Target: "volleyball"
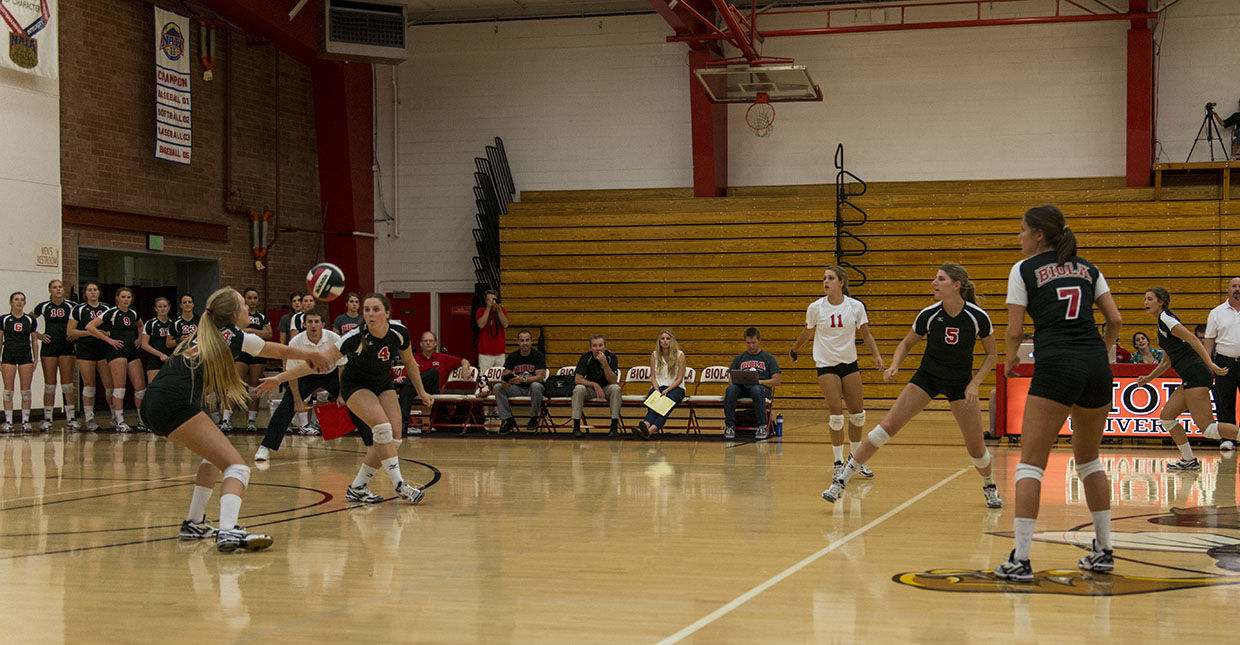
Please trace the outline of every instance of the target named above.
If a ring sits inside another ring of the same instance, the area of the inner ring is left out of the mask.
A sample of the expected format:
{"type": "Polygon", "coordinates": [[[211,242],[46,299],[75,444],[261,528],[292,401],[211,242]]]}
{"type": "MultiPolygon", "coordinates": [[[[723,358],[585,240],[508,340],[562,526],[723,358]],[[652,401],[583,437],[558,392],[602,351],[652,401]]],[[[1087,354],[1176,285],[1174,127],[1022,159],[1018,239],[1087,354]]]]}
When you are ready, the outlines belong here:
{"type": "Polygon", "coordinates": [[[342,294],[345,288],[345,275],[339,267],[331,263],[324,262],[316,265],[309,271],[306,278],[307,290],[319,300],[324,301],[329,301],[333,300],[342,294]]]}

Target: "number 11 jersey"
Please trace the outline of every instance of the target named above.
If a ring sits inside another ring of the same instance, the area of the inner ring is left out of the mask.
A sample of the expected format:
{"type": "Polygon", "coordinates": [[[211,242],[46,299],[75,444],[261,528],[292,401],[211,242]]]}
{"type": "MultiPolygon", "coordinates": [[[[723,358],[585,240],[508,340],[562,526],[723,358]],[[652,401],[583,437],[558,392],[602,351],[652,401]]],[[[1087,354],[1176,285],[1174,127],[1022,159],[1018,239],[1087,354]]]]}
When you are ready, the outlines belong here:
{"type": "Polygon", "coordinates": [[[815,328],[813,351],[813,356],[816,367],[828,367],[856,362],[858,358],[856,348],[856,332],[863,325],[869,323],[864,304],[858,300],[848,296],[838,305],[832,305],[825,295],[808,306],[806,314],[806,328],[815,328]]]}

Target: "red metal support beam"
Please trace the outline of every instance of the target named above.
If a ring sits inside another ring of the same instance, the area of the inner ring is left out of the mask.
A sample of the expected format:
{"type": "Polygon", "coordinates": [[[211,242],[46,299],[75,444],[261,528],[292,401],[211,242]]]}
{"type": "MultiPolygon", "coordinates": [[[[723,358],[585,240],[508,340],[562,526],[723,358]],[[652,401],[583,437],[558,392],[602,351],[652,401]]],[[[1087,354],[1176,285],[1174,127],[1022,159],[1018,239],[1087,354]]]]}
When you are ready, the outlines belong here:
{"type": "MultiPolygon", "coordinates": [[[[1126,185],[1130,187],[1150,187],[1154,152],[1153,115],[1154,90],[1153,79],[1154,58],[1152,32],[1146,19],[1134,19],[1127,34],[1126,153],[1126,185]]],[[[1129,9],[1130,14],[1141,14],[1147,11],[1147,0],[1130,0],[1129,9]]]]}
{"type": "Polygon", "coordinates": [[[703,50],[693,50],[689,52],[690,68],[688,76],[691,105],[691,125],[694,197],[725,197],[728,183],[728,135],[727,104],[712,103],[705,89],[691,70],[706,66],[712,58],[717,58],[718,54],[703,50]]]}
{"type": "Polygon", "coordinates": [[[745,58],[752,61],[761,57],[754,47],[750,36],[744,32],[730,6],[725,0],[712,0],[716,10],[722,15],[723,19],[728,26],[732,39],[729,41],[741,51],[745,58]]]}

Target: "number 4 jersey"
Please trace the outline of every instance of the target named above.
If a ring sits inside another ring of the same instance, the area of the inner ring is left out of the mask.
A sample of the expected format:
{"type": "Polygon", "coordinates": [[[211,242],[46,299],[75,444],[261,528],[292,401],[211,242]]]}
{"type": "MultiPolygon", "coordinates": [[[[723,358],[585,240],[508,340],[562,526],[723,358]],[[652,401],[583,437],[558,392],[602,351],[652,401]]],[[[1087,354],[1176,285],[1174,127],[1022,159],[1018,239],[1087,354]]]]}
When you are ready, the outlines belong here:
{"type": "Polygon", "coordinates": [[[1096,298],[1110,291],[1106,281],[1097,267],[1075,255],[1064,264],[1057,264],[1055,251],[1047,251],[1016,263],[1010,272],[1006,303],[1025,306],[1035,326],[1034,351],[1040,363],[1044,354],[1051,353],[1073,354],[1085,349],[1106,352],[1093,317],[1093,305],[1096,298]]]}
{"type": "Polygon", "coordinates": [[[410,332],[403,326],[390,321],[387,333],[380,339],[370,333],[366,325],[362,325],[340,338],[336,345],[342,355],[348,358],[341,378],[368,385],[391,384],[390,370],[393,359],[399,356],[400,351],[411,347],[410,332]]]}

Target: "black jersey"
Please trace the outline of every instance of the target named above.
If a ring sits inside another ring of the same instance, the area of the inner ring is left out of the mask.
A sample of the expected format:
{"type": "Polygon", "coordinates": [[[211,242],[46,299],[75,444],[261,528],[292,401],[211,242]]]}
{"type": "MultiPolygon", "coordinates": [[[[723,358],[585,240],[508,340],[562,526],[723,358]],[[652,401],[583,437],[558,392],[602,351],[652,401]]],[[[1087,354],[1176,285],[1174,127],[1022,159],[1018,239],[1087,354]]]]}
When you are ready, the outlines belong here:
{"type": "Polygon", "coordinates": [[[1035,354],[1040,362],[1045,354],[1074,354],[1083,350],[1105,353],[1105,346],[1094,322],[1093,305],[1096,298],[1110,291],[1106,281],[1097,267],[1075,255],[1062,265],[1057,263],[1055,251],[1047,251],[1016,263],[1010,272],[1006,302],[1024,306],[1033,321],[1035,354]]]}
{"type": "MultiPolygon", "coordinates": [[[[92,306],[84,302],[77,305],[72,311],[70,315],[71,319],[77,321],[77,326],[78,330],[85,331],[87,326],[92,320],[102,317],[111,307],[101,301],[98,305],[92,306]]],[[[99,339],[91,337],[82,339],[85,340],[102,343],[99,339]]]]}
{"type": "Polygon", "coordinates": [[[136,346],[140,328],[139,324],[140,318],[135,310],[122,311],[118,307],[113,307],[104,312],[99,328],[103,331],[107,332],[112,339],[122,341],[127,348],[136,346]]]}
{"type": "Polygon", "coordinates": [[[41,317],[44,322],[44,333],[51,336],[53,340],[65,340],[67,336],[67,324],[76,303],[64,299],[59,305],[49,300],[37,304],[33,311],[33,316],[36,320],[41,317]]]}
{"type": "MultiPolygon", "coordinates": [[[[200,406],[203,393],[203,367],[200,363],[196,369],[190,367],[186,353],[169,358],[148,386],[148,394],[153,393],[169,394],[188,404],[200,406]]],[[[265,341],[253,334],[245,333],[233,326],[229,326],[221,329],[221,334],[228,345],[234,361],[244,353],[255,355],[262,351],[265,341]]]]}
{"type": "Polygon", "coordinates": [[[249,323],[245,329],[254,329],[261,330],[270,323],[266,314],[261,312],[257,313],[252,313],[248,314],[249,323]]]}
{"type": "Polygon", "coordinates": [[[0,326],[3,330],[4,347],[6,352],[22,349],[31,351],[31,343],[30,334],[36,330],[36,319],[29,314],[24,313],[20,316],[15,316],[11,313],[7,313],[0,316],[0,326]]]}
{"type": "Polygon", "coordinates": [[[972,376],[974,347],[977,341],[992,335],[993,331],[991,320],[984,310],[977,305],[966,301],[958,314],[952,317],[940,302],[925,308],[919,313],[913,324],[913,332],[927,338],[927,347],[919,369],[935,377],[947,379],[968,379],[972,376]]]}
{"type": "Polygon", "coordinates": [[[171,331],[178,344],[186,337],[194,333],[197,329],[197,319],[186,320],[181,316],[172,321],[171,327],[171,331]]]}
{"type": "Polygon", "coordinates": [[[172,326],[175,321],[169,320],[163,323],[157,318],[152,318],[145,322],[143,328],[143,333],[149,337],[149,344],[157,350],[165,354],[169,353],[170,349],[167,345],[167,340],[172,334],[172,326]]]}
{"type": "Polygon", "coordinates": [[[288,333],[290,338],[300,332],[305,331],[305,312],[297,312],[292,315],[290,319],[288,333]]]}
{"type": "Polygon", "coordinates": [[[1182,374],[1184,369],[1194,363],[1201,363],[1204,367],[1204,362],[1188,342],[1176,336],[1172,332],[1175,326],[1182,324],[1178,317],[1164,310],[1159,316],[1158,327],[1158,339],[1160,348],[1166,353],[1173,368],[1178,373],[1182,374]]]}
{"type": "Polygon", "coordinates": [[[403,326],[392,322],[389,326],[387,334],[381,338],[374,337],[364,325],[341,337],[336,346],[342,354],[349,359],[343,370],[342,378],[353,378],[363,381],[374,380],[382,378],[390,380],[390,371],[393,360],[399,355],[400,351],[409,349],[411,344],[409,331],[403,326]]]}

